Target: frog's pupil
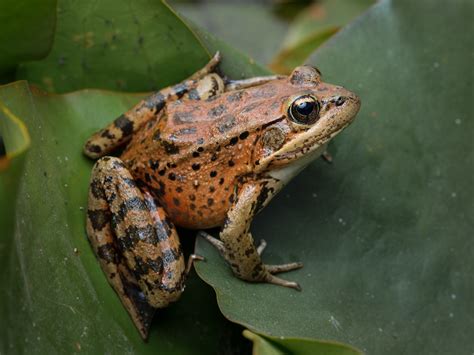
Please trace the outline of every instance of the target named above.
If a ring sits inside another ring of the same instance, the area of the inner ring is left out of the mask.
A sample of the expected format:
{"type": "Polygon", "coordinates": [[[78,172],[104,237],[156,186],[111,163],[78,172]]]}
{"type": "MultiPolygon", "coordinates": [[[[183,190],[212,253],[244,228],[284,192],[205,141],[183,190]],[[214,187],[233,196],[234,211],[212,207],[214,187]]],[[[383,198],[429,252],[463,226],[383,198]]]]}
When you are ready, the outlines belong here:
{"type": "Polygon", "coordinates": [[[314,108],[314,103],[312,102],[305,101],[303,102],[302,102],[297,105],[297,109],[298,113],[305,116],[310,115],[314,108]]]}

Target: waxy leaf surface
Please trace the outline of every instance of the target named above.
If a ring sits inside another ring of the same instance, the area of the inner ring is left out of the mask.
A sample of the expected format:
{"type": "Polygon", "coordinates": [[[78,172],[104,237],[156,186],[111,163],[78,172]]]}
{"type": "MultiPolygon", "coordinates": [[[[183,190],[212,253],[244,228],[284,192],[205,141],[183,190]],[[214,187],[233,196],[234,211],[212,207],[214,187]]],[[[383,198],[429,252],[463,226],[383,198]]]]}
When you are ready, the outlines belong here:
{"type": "Polygon", "coordinates": [[[32,60],[37,60],[47,55],[51,47],[53,40],[56,21],[56,0],[5,0],[0,2],[0,83],[13,75],[16,65],[20,62],[32,60]]]}
{"type": "Polygon", "coordinates": [[[45,60],[23,64],[19,69],[18,78],[28,80],[51,92],[65,92],[85,88],[100,88],[125,91],[145,91],[154,90],[183,79],[193,73],[196,68],[206,63],[209,55],[192,32],[174,12],[163,1],[147,0],[115,0],[87,1],[58,0],[58,21],[55,39],[51,52],[45,60]]]}
{"type": "Polygon", "coordinates": [[[474,328],[473,244],[472,239],[474,203],[472,177],[474,154],[472,135],[473,120],[472,34],[465,29],[473,22],[474,2],[459,0],[451,2],[401,0],[380,2],[325,44],[308,61],[321,69],[325,81],[340,84],[356,92],[362,99],[362,109],[354,123],[328,147],[335,161],[331,165],[318,161],[312,164],[286,187],[254,221],[252,232],[256,240],[263,238],[269,243],[263,258],[269,264],[302,261],[305,268],[283,276],[302,284],[302,292],[271,285],[251,284],[232,278],[230,270],[214,249],[203,240],[198,240],[197,253],[206,256],[207,262],[197,264],[198,273],[215,288],[221,310],[229,318],[263,334],[306,337],[344,342],[372,354],[430,353],[472,353],[472,338],[470,329],[474,328]]]}

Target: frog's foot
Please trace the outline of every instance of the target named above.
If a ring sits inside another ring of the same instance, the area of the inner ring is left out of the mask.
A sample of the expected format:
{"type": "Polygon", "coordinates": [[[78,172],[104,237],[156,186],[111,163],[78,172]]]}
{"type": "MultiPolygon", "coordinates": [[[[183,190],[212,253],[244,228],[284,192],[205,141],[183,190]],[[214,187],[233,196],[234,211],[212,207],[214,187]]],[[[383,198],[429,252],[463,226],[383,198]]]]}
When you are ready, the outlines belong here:
{"type": "MultiPolygon", "coordinates": [[[[292,288],[298,291],[302,290],[299,284],[295,282],[289,281],[275,276],[269,271],[265,276],[263,282],[270,283],[276,285],[292,288]]],[[[283,266],[285,265],[281,265],[279,266],[283,266]]],[[[298,267],[298,268],[302,266],[302,265],[298,267]]],[[[291,269],[292,270],[295,268],[291,269]]],[[[278,271],[281,272],[283,271],[278,271]]]]}
{"type": "Polygon", "coordinates": [[[301,287],[298,283],[290,281],[274,276],[276,274],[295,270],[299,269],[303,267],[303,263],[299,262],[293,262],[291,263],[275,265],[271,265],[265,264],[264,267],[265,272],[263,278],[264,282],[265,282],[277,285],[292,288],[301,291],[301,287]]]}
{"type": "Polygon", "coordinates": [[[221,56],[219,51],[218,50],[215,54],[205,66],[193,74],[187,79],[190,80],[198,80],[204,77],[208,74],[214,72],[215,69],[220,62],[221,60],[221,56]]]}
{"type": "Polygon", "coordinates": [[[290,263],[277,265],[265,265],[266,270],[273,274],[281,273],[284,272],[291,271],[302,268],[303,267],[303,263],[299,262],[294,262],[290,263]]]}
{"type": "MultiPolygon", "coordinates": [[[[301,288],[298,283],[285,280],[273,275],[276,274],[303,268],[303,263],[299,262],[277,265],[267,265],[258,263],[254,270],[258,270],[255,276],[241,277],[244,275],[239,275],[239,271],[240,267],[231,261],[224,243],[220,240],[203,231],[199,231],[198,236],[203,238],[216,248],[219,252],[233,267],[239,269],[234,271],[238,276],[248,281],[255,282],[264,282],[282,286],[292,288],[301,291],[301,288]]],[[[262,239],[256,250],[260,256],[267,245],[266,241],[262,239]]],[[[251,234],[247,233],[247,238],[251,238],[251,234]]],[[[249,248],[247,254],[251,253],[249,248]]]]}
{"type": "Polygon", "coordinates": [[[218,250],[221,255],[225,255],[226,248],[225,247],[223,242],[204,231],[199,231],[197,235],[199,237],[201,237],[205,239],[206,240],[218,250]]]}

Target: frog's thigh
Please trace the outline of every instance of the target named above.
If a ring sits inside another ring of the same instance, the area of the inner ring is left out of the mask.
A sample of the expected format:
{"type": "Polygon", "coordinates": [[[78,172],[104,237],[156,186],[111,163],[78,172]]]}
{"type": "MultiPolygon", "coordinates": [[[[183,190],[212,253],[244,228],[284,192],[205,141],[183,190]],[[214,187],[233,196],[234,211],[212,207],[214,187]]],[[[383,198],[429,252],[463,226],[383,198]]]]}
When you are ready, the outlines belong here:
{"type": "MultiPolygon", "coordinates": [[[[161,284],[159,288],[166,291],[171,295],[178,297],[183,290],[186,273],[184,259],[178,235],[175,227],[171,220],[168,218],[164,209],[146,188],[142,188],[144,200],[152,221],[162,254],[163,264],[163,276],[161,280],[161,284]]],[[[176,299],[167,298],[171,301],[176,299]]]]}
{"type": "Polygon", "coordinates": [[[164,212],[147,192],[143,196],[130,175],[119,159],[106,157],[97,162],[93,170],[89,193],[89,203],[87,223],[87,234],[96,254],[109,281],[117,293],[143,337],[146,338],[155,307],[163,307],[178,298],[181,292],[184,272],[184,263],[176,233],[173,226],[167,222],[164,212]]]}
{"type": "Polygon", "coordinates": [[[258,248],[255,247],[252,235],[249,231],[251,221],[256,214],[266,205],[281,186],[276,180],[267,180],[256,183],[249,183],[244,185],[238,195],[236,201],[229,211],[223,228],[220,235],[224,248],[220,248],[224,256],[231,266],[234,274],[243,279],[248,281],[261,282],[266,282],[299,289],[299,285],[279,278],[273,275],[275,273],[293,270],[302,266],[301,262],[277,266],[264,265],[261,260],[258,248]]]}

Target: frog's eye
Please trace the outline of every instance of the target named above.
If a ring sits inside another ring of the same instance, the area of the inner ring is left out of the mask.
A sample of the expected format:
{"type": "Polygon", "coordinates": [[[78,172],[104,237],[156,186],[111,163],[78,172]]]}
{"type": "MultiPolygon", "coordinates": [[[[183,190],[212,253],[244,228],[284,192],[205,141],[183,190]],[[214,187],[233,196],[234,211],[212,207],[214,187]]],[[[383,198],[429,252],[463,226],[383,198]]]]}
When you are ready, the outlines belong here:
{"type": "Polygon", "coordinates": [[[291,104],[289,108],[289,114],[292,120],[297,123],[307,125],[315,123],[319,117],[320,105],[316,98],[310,95],[304,95],[295,99],[291,104]]]}

